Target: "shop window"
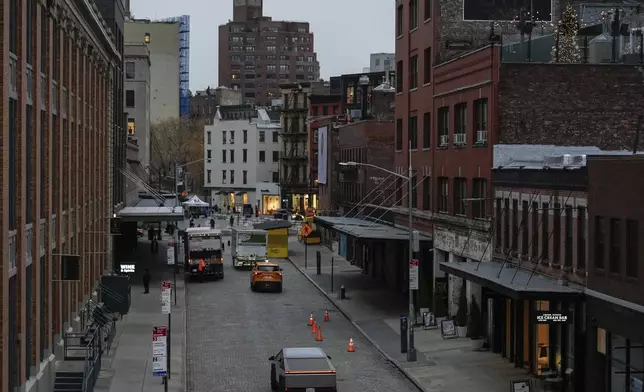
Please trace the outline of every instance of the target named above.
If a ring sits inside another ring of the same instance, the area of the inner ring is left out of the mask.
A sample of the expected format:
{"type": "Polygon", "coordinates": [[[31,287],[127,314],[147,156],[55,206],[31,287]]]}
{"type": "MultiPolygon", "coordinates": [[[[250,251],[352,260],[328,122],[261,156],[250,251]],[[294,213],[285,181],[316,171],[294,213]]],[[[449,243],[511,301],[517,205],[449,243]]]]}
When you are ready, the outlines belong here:
{"type": "Polygon", "coordinates": [[[522,236],[521,239],[521,255],[528,255],[528,249],[529,231],[528,227],[529,213],[529,201],[522,201],[522,209],[521,214],[522,212],[521,231],[522,236]]]}
{"type": "Polygon", "coordinates": [[[634,278],[638,276],[638,264],[639,254],[638,249],[639,243],[638,239],[639,235],[638,222],[634,220],[628,220],[626,228],[627,232],[626,233],[627,246],[626,251],[626,276],[634,278]]]}
{"type": "Polygon", "coordinates": [[[620,219],[610,219],[610,250],[609,267],[611,273],[619,274],[621,270],[621,241],[622,239],[620,227],[620,219]]]}
{"type": "Polygon", "coordinates": [[[594,258],[595,268],[603,270],[605,267],[605,227],[604,217],[596,216],[594,226],[595,224],[595,236],[594,240],[595,244],[594,258]]]}
{"type": "Polygon", "coordinates": [[[610,344],[611,344],[611,390],[617,392],[626,391],[628,361],[627,363],[628,351],[627,342],[625,338],[615,334],[611,334],[610,344]]]}
{"type": "MultiPolygon", "coordinates": [[[[546,324],[537,324],[535,333],[536,333],[535,341],[536,345],[536,364],[537,374],[540,375],[545,371],[549,370],[550,368],[550,325],[546,324]]],[[[549,301],[536,301],[535,309],[539,311],[550,311],[549,301]]]]}
{"type": "Polygon", "coordinates": [[[542,206],[541,216],[542,214],[541,231],[541,255],[539,260],[549,260],[549,249],[550,229],[549,218],[550,212],[549,203],[543,203],[542,206]]]}
{"type": "Polygon", "coordinates": [[[511,237],[512,236],[511,248],[514,252],[518,251],[519,227],[518,219],[519,213],[519,204],[517,199],[512,199],[512,215],[511,219],[512,221],[511,237]]]}

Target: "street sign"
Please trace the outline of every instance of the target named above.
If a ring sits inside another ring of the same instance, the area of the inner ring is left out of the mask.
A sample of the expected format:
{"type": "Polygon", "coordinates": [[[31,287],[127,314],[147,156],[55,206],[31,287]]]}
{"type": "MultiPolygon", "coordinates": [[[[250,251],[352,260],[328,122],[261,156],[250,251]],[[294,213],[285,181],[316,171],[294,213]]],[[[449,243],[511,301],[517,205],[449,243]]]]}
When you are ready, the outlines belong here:
{"type": "Polygon", "coordinates": [[[170,265],[174,265],[175,263],[175,255],[174,246],[168,246],[167,249],[167,264],[170,265]]]}
{"type": "Polygon", "coordinates": [[[161,309],[163,315],[167,315],[171,313],[172,288],[172,283],[169,281],[162,281],[161,298],[161,309]]]}
{"type": "Polygon", "coordinates": [[[411,259],[409,262],[409,288],[412,290],[418,290],[419,288],[419,260],[417,259],[411,259]]]}
{"type": "Polygon", "coordinates": [[[301,233],[304,237],[308,237],[311,233],[312,231],[311,226],[307,223],[306,222],[303,226],[302,224],[301,233]]]}
{"type": "Polygon", "coordinates": [[[153,350],[153,376],[165,377],[168,375],[167,368],[167,339],[168,331],[166,326],[153,327],[152,346],[153,350]]]}

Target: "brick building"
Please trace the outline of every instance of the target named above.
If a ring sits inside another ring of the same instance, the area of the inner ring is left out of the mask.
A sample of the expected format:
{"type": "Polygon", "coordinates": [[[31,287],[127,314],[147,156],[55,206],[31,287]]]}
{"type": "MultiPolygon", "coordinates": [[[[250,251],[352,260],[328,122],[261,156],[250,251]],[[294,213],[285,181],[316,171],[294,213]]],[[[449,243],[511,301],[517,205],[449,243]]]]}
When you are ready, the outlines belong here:
{"type": "Polygon", "coordinates": [[[0,186],[3,218],[0,222],[2,265],[0,316],[0,391],[24,390],[28,382],[34,382],[36,390],[52,390],[55,370],[53,361],[61,359],[60,335],[70,327],[78,328],[74,320],[83,300],[94,292],[99,276],[110,266],[112,250],[109,218],[122,204],[124,196],[123,176],[118,172],[125,164],[125,123],[123,115],[123,70],[113,65],[122,63],[122,13],[105,15],[106,19],[87,3],[48,1],[9,0],[5,2],[1,20],[3,41],[1,63],[7,78],[3,79],[2,145],[0,186]],[[79,255],[81,260],[81,279],[79,284],[61,283],[61,254],[79,255]]]}
{"type": "Polygon", "coordinates": [[[644,169],[644,161],[641,155],[631,156],[588,156],[589,201],[588,282],[586,292],[586,307],[588,324],[586,328],[586,381],[586,391],[597,392],[610,390],[638,391],[644,380],[644,352],[643,348],[644,334],[641,326],[644,321],[644,291],[642,281],[644,274],[644,255],[643,240],[644,208],[641,202],[644,192],[642,181],[633,181],[644,169]]]}
{"type": "Polygon", "coordinates": [[[224,25],[219,26],[219,84],[241,89],[243,102],[273,107],[273,101],[280,98],[280,84],[291,82],[310,82],[319,80],[319,65],[314,48],[314,37],[308,22],[275,21],[263,14],[263,0],[234,0],[233,20],[224,25]]]}

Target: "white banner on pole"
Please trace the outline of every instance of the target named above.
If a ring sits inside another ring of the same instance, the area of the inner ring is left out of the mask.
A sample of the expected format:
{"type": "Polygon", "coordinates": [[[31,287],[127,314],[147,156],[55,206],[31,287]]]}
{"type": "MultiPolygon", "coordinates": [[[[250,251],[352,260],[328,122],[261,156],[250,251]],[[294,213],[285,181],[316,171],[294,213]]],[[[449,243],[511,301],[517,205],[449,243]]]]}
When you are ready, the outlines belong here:
{"type": "Polygon", "coordinates": [[[162,283],[161,300],[161,309],[163,316],[171,313],[172,290],[172,285],[170,281],[165,281],[162,283]]]}
{"type": "Polygon", "coordinates": [[[174,265],[175,263],[175,254],[174,247],[170,246],[168,246],[167,249],[167,264],[170,265],[174,265]]]}
{"type": "Polygon", "coordinates": [[[419,288],[419,260],[417,259],[411,259],[409,262],[409,288],[412,290],[418,290],[419,288]]]}

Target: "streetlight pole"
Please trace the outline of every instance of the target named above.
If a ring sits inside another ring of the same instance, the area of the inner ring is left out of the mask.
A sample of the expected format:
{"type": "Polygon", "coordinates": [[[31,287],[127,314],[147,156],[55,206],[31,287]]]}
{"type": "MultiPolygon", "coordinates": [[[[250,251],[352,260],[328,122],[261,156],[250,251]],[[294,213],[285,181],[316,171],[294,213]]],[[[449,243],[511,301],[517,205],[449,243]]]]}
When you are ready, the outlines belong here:
{"type": "Polygon", "coordinates": [[[362,166],[375,168],[408,181],[408,213],[409,235],[409,239],[408,278],[408,286],[409,293],[408,300],[407,333],[407,361],[411,362],[415,362],[417,358],[414,342],[414,336],[413,325],[409,324],[415,319],[414,296],[415,290],[412,290],[411,283],[411,271],[409,267],[413,258],[414,240],[414,236],[412,226],[413,222],[412,199],[413,186],[412,184],[413,172],[411,160],[411,140],[409,143],[409,157],[408,176],[403,175],[398,173],[376,165],[366,163],[350,162],[340,162],[340,166],[362,166]]]}

